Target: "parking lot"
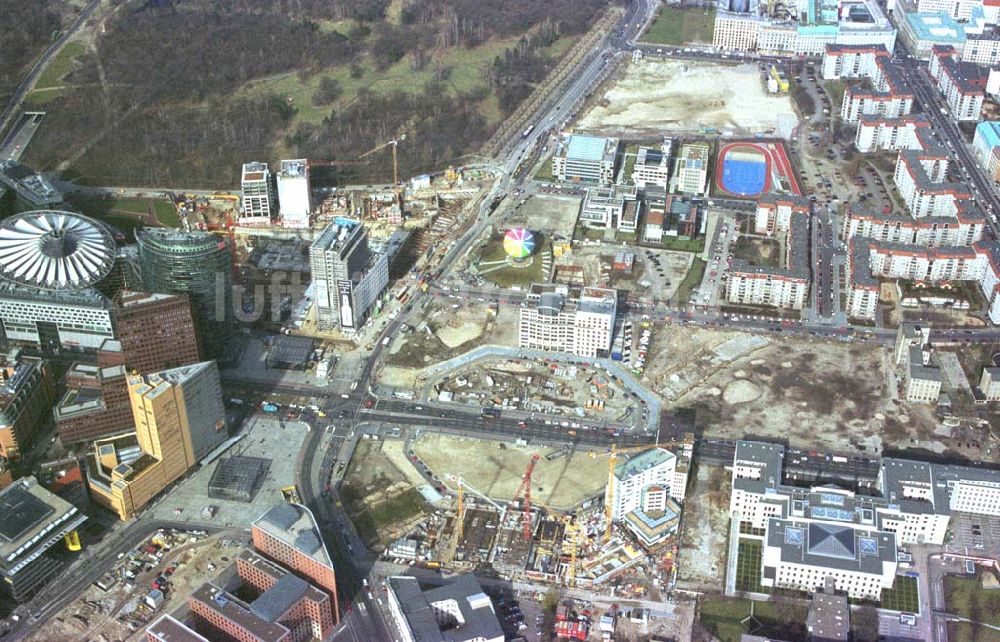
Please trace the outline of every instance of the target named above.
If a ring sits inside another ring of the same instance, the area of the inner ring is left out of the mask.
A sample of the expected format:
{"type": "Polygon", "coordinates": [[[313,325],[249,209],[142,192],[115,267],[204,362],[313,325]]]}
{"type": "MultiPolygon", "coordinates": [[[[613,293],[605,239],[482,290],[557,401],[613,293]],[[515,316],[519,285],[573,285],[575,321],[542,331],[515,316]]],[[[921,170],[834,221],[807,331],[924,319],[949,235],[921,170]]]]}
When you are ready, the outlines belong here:
{"type": "Polygon", "coordinates": [[[734,215],[722,215],[720,224],[716,226],[717,232],[709,247],[709,260],[699,289],[693,300],[697,305],[718,306],[724,300],[725,272],[730,262],[730,245],[735,238],[736,223],[734,215]]]}

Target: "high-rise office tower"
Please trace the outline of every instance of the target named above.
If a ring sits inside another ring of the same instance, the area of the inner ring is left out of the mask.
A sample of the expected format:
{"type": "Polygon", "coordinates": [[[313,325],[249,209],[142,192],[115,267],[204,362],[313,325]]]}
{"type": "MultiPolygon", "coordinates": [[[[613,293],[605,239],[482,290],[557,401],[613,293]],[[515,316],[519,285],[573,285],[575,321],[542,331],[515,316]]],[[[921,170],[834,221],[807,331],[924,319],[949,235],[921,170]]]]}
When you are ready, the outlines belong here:
{"type": "Polygon", "coordinates": [[[388,259],[385,253],[375,253],[369,248],[367,235],[360,222],[346,219],[339,219],[329,225],[313,243],[310,249],[311,275],[315,288],[316,322],[321,330],[335,329],[350,333],[356,332],[364,324],[374,303],[388,285],[388,259]]]}
{"type": "Polygon", "coordinates": [[[135,426],[135,434],[98,441],[88,459],[88,479],[92,498],[117,512],[122,520],[130,519],[167,486],[180,477],[226,439],[225,415],[217,367],[214,362],[202,362],[148,375],[129,375],[128,380],[128,393],[135,426]]]}
{"type": "Polygon", "coordinates": [[[266,163],[258,162],[251,162],[243,165],[242,169],[241,184],[243,194],[239,225],[261,226],[270,225],[273,205],[273,191],[270,171],[266,163]]]}
{"type": "Polygon", "coordinates": [[[282,227],[298,229],[309,228],[311,204],[309,169],[308,163],[305,159],[281,160],[281,168],[277,176],[277,186],[281,223],[282,227]]]}
{"type": "Polygon", "coordinates": [[[187,294],[190,300],[203,357],[224,362],[231,358],[232,316],[232,249],[225,238],[203,232],[186,232],[162,228],[145,228],[136,234],[140,271],[145,288],[152,292],[166,294],[187,294]]]}

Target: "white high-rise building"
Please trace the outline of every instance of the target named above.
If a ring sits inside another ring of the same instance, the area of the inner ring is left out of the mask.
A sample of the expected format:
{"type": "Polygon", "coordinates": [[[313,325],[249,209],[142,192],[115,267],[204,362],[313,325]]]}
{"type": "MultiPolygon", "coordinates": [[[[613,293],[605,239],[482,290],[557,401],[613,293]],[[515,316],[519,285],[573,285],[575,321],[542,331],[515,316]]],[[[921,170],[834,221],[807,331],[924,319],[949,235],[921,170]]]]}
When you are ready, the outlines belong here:
{"type": "Polygon", "coordinates": [[[273,193],[270,171],[266,163],[258,162],[244,163],[242,169],[241,186],[243,194],[240,218],[238,224],[246,226],[265,226],[271,223],[273,193]]]}
{"type": "Polygon", "coordinates": [[[277,186],[281,225],[286,228],[299,229],[304,229],[309,227],[311,208],[310,181],[308,160],[303,159],[281,160],[281,168],[277,176],[277,186]]]}
{"type": "Polygon", "coordinates": [[[612,520],[620,520],[627,514],[640,507],[643,502],[643,493],[648,487],[656,485],[669,489],[673,489],[675,472],[677,467],[677,457],[671,452],[661,448],[652,448],[616,465],[613,478],[612,493],[613,501],[612,520]]]}
{"type": "Polygon", "coordinates": [[[324,330],[336,329],[348,333],[355,333],[363,326],[376,300],[388,286],[388,258],[386,254],[373,252],[369,247],[366,233],[359,221],[339,220],[328,226],[312,244],[310,251],[312,282],[315,287],[316,322],[319,329],[324,330]]]}

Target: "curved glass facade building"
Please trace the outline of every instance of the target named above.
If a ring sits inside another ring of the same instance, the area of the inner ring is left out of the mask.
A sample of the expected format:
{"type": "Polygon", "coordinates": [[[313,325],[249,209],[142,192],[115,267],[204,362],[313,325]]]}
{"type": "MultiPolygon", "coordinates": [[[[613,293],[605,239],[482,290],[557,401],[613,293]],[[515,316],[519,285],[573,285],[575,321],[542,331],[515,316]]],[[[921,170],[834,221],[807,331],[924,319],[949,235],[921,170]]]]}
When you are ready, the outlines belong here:
{"type": "Polygon", "coordinates": [[[232,356],[232,306],[231,249],[226,238],[205,232],[188,232],[164,228],[144,228],[136,233],[140,270],[144,287],[151,292],[167,294],[187,294],[190,298],[200,345],[206,358],[227,362],[232,356]]]}

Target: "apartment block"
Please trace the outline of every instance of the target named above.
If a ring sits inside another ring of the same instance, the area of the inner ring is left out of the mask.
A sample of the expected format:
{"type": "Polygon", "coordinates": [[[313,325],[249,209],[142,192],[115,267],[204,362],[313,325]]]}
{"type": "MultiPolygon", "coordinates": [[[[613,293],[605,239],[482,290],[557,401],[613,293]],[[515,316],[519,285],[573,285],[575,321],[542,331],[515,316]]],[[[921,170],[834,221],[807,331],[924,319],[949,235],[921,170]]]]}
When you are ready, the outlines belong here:
{"type": "Polygon", "coordinates": [[[979,387],[983,394],[987,402],[991,402],[1000,401],[1000,367],[994,367],[984,367],[982,371],[979,387]]]}
{"type": "Polygon", "coordinates": [[[519,346],[525,348],[565,352],[585,357],[608,357],[610,349],[617,309],[617,294],[615,290],[589,287],[579,288],[556,284],[533,284],[520,310],[519,325],[519,346]]]}
{"type": "Polygon", "coordinates": [[[958,51],[950,45],[935,45],[932,49],[928,70],[931,76],[936,79],[938,89],[947,102],[952,117],[959,121],[979,121],[985,97],[990,70],[970,62],[960,60],[958,51]]]}
{"type": "Polygon", "coordinates": [[[855,237],[850,237],[848,243],[847,280],[849,284],[846,306],[846,310],[849,317],[866,319],[874,319],[877,312],[877,306],[880,295],[880,283],[872,274],[870,267],[870,241],[855,237]]]}
{"type": "Polygon", "coordinates": [[[810,203],[808,199],[797,195],[785,194],[764,194],[759,197],[754,221],[755,233],[773,236],[779,233],[786,232],[791,228],[791,222],[793,215],[802,214],[808,215],[810,211],[810,203]]]}
{"type": "Polygon", "coordinates": [[[874,115],[860,114],[855,139],[855,146],[861,153],[871,153],[877,151],[898,151],[904,149],[913,149],[919,146],[917,137],[923,135],[930,136],[930,123],[924,114],[911,114],[898,118],[890,118],[874,115]]]}
{"type": "Polygon", "coordinates": [[[973,141],[973,150],[977,160],[986,171],[991,180],[996,181],[1000,180],[1000,121],[984,121],[977,125],[973,141]]]}
{"type": "Polygon", "coordinates": [[[741,259],[733,260],[727,271],[726,298],[731,303],[796,309],[801,310],[807,303],[810,283],[808,214],[809,208],[805,202],[797,198],[785,198],[775,200],[762,199],[763,207],[759,205],[755,224],[784,233],[785,247],[785,264],[775,267],[751,265],[741,259]]]}
{"type": "Polygon", "coordinates": [[[841,117],[846,122],[857,122],[864,116],[876,116],[886,118],[899,118],[911,113],[914,95],[897,69],[892,66],[890,51],[881,45],[866,44],[856,45],[833,44],[825,47],[823,65],[823,78],[829,80],[866,79],[865,85],[851,85],[846,88],[841,108],[841,117]]]}

